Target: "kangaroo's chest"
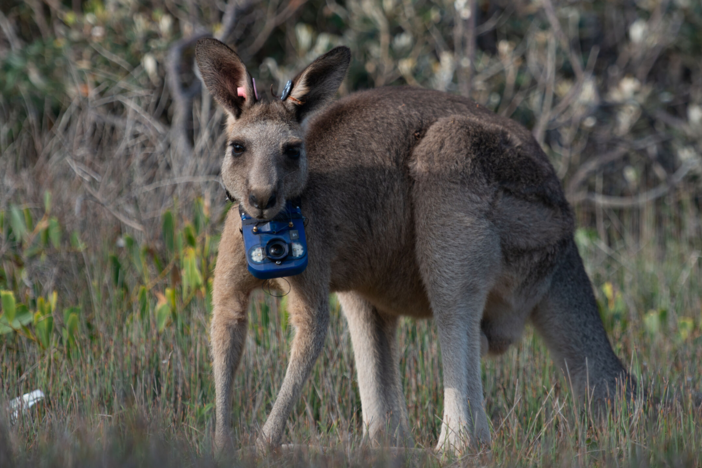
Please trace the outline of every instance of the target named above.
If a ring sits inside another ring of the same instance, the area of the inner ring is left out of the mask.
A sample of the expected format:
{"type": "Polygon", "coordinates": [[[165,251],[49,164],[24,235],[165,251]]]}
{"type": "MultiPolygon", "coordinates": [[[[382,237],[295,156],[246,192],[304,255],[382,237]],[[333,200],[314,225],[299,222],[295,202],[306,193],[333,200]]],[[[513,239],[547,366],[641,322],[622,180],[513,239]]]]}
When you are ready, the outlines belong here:
{"type": "Polygon", "coordinates": [[[349,213],[334,224],[334,234],[329,256],[331,279],[330,289],[334,291],[356,291],[385,313],[392,315],[407,315],[417,317],[427,317],[431,315],[431,311],[418,266],[413,214],[408,197],[403,195],[403,191],[397,189],[381,203],[376,199],[366,201],[372,208],[349,213]]]}
{"type": "Polygon", "coordinates": [[[348,269],[348,263],[340,264],[332,264],[332,291],[354,291],[360,294],[384,313],[391,315],[404,315],[420,318],[432,316],[431,310],[426,292],[423,284],[413,247],[403,251],[386,252],[383,258],[359,255],[355,263],[357,267],[352,269],[348,269]]]}

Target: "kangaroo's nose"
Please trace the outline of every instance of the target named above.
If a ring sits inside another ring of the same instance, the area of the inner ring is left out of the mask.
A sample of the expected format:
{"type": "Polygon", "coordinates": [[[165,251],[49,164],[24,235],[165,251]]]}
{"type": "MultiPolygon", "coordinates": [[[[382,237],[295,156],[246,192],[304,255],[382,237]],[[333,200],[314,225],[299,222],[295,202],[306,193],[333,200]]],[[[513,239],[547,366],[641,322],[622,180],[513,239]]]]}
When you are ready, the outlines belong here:
{"type": "Polygon", "coordinates": [[[249,199],[250,204],[255,208],[260,209],[268,209],[274,206],[276,202],[276,193],[272,191],[270,192],[256,192],[252,191],[250,194],[249,199]]]}

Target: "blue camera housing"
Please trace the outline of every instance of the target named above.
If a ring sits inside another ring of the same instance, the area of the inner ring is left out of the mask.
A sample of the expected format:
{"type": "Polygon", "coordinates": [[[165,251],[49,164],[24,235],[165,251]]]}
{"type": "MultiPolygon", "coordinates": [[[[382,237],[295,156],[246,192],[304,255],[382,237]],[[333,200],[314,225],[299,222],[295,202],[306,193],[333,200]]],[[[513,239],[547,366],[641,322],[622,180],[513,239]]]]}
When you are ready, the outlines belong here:
{"type": "Polygon", "coordinates": [[[258,279],[270,279],[274,278],[292,276],[302,273],[308,265],[307,244],[302,213],[299,200],[286,201],[285,208],[271,220],[263,221],[250,217],[239,204],[239,210],[240,218],[242,222],[242,231],[249,272],[258,279]]]}

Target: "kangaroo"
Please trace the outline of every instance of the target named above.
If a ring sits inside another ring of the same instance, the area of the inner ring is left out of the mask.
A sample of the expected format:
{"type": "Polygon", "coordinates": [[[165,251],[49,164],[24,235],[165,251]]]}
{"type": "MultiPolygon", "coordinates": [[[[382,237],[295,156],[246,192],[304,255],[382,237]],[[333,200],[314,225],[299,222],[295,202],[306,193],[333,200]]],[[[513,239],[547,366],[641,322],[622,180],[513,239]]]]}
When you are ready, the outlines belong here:
{"type": "MultiPolygon", "coordinates": [[[[329,321],[328,295],[336,291],[349,327],[358,373],[365,436],[373,441],[388,440],[396,444],[412,444],[402,390],[396,336],[399,316],[435,319],[442,353],[444,396],[443,420],[437,449],[462,451],[471,446],[490,443],[491,436],[483,402],[480,356],[501,353],[518,340],[527,321],[533,324],[580,399],[606,400],[623,384],[630,393],[635,384],[613,351],[601,321],[592,288],[573,239],[574,218],[551,163],[531,134],[517,122],[498,116],[470,99],[442,92],[411,87],[387,87],[359,92],[331,103],[350,63],[350,49],[340,46],[316,59],[292,80],[292,89],[278,100],[258,96],[253,79],[236,53],[217,39],[201,39],[196,46],[196,61],[207,89],[228,114],[226,129],[229,142],[220,172],[227,191],[251,217],[265,221],[275,216],[292,197],[299,197],[306,225],[309,265],[301,275],[268,280],[268,286],[288,290],[291,322],[296,330],[282,387],[256,444],[262,448],[280,445],[287,419],[323,347],[329,321]]],[[[226,219],[215,270],[211,343],[216,391],[215,445],[221,448],[230,442],[232,384],[245,343],[249,294],[265,284],[248,272],[239,216],[232,209],[226,219]]]]}

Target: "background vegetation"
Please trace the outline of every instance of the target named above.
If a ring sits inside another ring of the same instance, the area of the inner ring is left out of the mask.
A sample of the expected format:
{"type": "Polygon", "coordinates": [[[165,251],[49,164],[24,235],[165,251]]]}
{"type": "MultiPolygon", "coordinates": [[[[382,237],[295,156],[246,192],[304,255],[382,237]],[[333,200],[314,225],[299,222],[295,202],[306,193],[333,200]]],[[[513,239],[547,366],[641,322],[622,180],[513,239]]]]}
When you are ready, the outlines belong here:
{"type": "MultiPolygon", "coordinates": [[[[702,157],[702,4],[693,0],[490,1],[368,0],[228,0],[4,0],[0,6],[0,252],[0,399],[6,402],[29,391],[42,388],[47,399],[17,416],[4,402],[0,422],[0,466],[215,465],[211,450],[214,392],[206,342],[213,269],[226,203],[217,177],[223,148],[222,113],[202,88],[193,65],[194,40],[212,34],[238,49],[262,90],[281,85],[310,60],[339,43],[352,47],[353,61],[341,94],[375,86],[409,84],[464,94],[528,126],[547,151],[579,216],[578,242],[594,285],[603,319],[616,351],[650,392],[669,404],[639,401],[616,409],[602,422],[573,404],[566,380],[558,376],[539,338],[528,331],[522,343],[500,358],[483,362],[485,396],[494,436],[492,450],[452,461],[422,450],[402,455],[370,450],[362,445],[360,403],[348,332],[337,303],[332,301],[332,328],[323,354],[286,430],[287,442],[318,447],[257,458],[244,450],[232,455],[241,464],[341,466],[397,464],[592,465],[699,465],[702,449],[701,412],[690,395],[702,387],[700,371],[702,335],[702,157]]],[[[252,304],[249,343],[235,386],[235,427],[242,447],[247,447],[264,420],[282,380],[290,337],[285,300],[258,293],[252,304]]],[[[430,449],[437,439],[442,405],[440,353],[433,324],[406,320],[400,330],[405,394],[417,447],[430,449]]]]}

